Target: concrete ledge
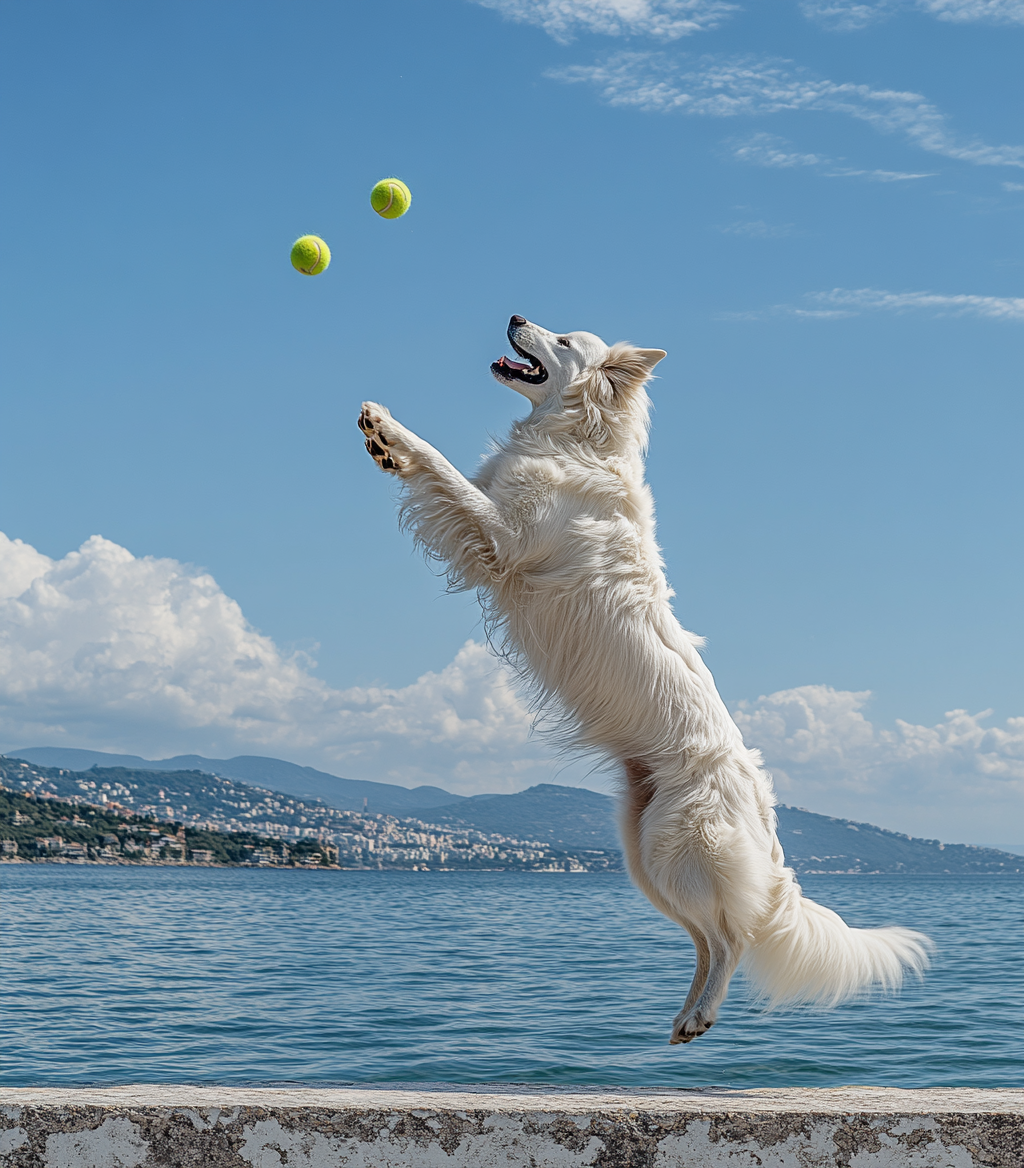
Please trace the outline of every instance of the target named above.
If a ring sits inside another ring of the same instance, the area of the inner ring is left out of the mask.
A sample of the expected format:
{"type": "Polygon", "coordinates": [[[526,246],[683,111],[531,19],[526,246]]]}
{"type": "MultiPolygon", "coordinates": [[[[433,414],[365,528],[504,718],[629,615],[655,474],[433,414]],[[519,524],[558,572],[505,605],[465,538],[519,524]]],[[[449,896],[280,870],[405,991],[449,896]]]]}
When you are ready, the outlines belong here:
{"type": "Polygon", "coordinates": [[[506,1085],[465,1086],[414,1084],[355,1088],[140,1086],[105,1088],[0,1088],[0,1164],[10,1168],[353,1168],[716,1168],[1018,1168],[1024,1165],[1024,1093],[1008,1090],[932,1089],[913,1091],[884,1088],[646,1091],[506,1085]]]}

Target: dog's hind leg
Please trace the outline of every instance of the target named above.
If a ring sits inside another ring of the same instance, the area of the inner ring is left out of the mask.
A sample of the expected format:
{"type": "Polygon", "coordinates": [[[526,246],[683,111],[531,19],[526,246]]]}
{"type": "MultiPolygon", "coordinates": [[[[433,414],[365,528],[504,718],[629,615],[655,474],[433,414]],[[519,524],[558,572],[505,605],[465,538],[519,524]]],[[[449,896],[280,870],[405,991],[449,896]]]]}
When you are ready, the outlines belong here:
{"type": "Polygon", "coordinates": [[[675,1044],[689,1042],[709,1030],[714,1023],[720,1006],[726,995],[729,983],[743,953],[744,945],[739,940],[724,933],[710,934],[704,939],[708,949],[709,968],[703,986],[695,996],[689,996],[683,1008],[674,1020],[670,1043],[675,1044]]]}
{"type": "Polygon", "coordinates": [[[678,1016],[684,1016],[693,1006],[698,999],[706,984],[711,966],[710,948],[707,939],[703,933],[693,927],[687,927],[695,948],[696,958],[695,972],[683,1007],[678,1016]]]}
{"type": "MultiPolygon", "coordinates": [[[[655,907],[686,930],[694,944],[696,960],[694,975],[683,1008],[675,1021],[688,1015],[702,995],[712,968],[712,954],[707,935],[682,913],[672,901],[663,895],[649,875],[643,860],[641,844],[641,820],[655,793],[651,768],[639,759],[626,759],[623,763],[627,785],[620,824],[628,865],[634,880],[655,907]]],[[[676,1037],[673,1030],[672,1043],[689,1040],[676,1037]]]]}

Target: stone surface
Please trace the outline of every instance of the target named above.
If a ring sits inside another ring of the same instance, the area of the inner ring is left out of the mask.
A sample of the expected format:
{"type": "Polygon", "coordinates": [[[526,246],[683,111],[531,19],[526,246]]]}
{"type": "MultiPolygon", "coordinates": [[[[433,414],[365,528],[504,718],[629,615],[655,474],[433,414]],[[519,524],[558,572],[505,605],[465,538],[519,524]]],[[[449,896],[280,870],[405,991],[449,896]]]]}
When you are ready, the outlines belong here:
{"type": "Polygon", "coordinates": [[[880,1088],[649,1091],[497,1085],[469,1086],[402,1084],[370,1088],[143,1086],[100,1088],[0,1088],[0,1163],[6,1168],[364,1168],[746,1168],[1018,1168],[1024,1166],[1024,1093],[1005,1090],[933,1089],[914,1091],[880,1088]]]}

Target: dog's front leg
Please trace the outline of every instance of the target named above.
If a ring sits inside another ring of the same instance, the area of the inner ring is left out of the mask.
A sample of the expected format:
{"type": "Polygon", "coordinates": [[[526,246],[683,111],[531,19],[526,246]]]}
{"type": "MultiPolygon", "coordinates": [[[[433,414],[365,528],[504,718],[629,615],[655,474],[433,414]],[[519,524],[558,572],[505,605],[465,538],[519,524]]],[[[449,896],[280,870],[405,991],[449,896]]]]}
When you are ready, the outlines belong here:
{"type": "Polygon", "coordinates": [[[450,576],[461,585],[486,588],[497,576],[503,549],[509,545],[510,530],[492,500],[470,482],[433,447],[395,420],[385,407],[368,401],[363,406],[358,422],[368,452],[381,469],[398,477],[403,485],[402,520],[425,550],[445,563],[450,576]]]}

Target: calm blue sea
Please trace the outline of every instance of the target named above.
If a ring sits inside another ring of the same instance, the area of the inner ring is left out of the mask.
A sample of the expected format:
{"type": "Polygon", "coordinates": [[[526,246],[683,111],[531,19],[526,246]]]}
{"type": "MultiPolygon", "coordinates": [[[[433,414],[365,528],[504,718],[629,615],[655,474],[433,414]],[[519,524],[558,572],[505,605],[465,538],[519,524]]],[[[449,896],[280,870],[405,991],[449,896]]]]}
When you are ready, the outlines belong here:
{"type": "Polygon", "coordinates": [[[1021,934],[1024,882],[1009,878],[816,877],[804,880],[806,892],[863,926],[899,923],[926,930],[939,945],[934,971],[895,998],[856,1002],[829,1013],[805,1011],[769,1015],[750,1005],[738,977],[715,1030],[688,1046],[667,1046],[671,1020],[686,994],[693,954],[686,935],[657,914],[623,877],[614,875],[374,873],[5,865],[2,870],[3,938],[0,977],[3,1016],[2,1081],[7,1084],[79,1083],[429,1080],[687,1086],[716,1084],[739,1086],[860,1084],[1001,1086],[1021,1082],[1024,967],[1021,934]]]}

